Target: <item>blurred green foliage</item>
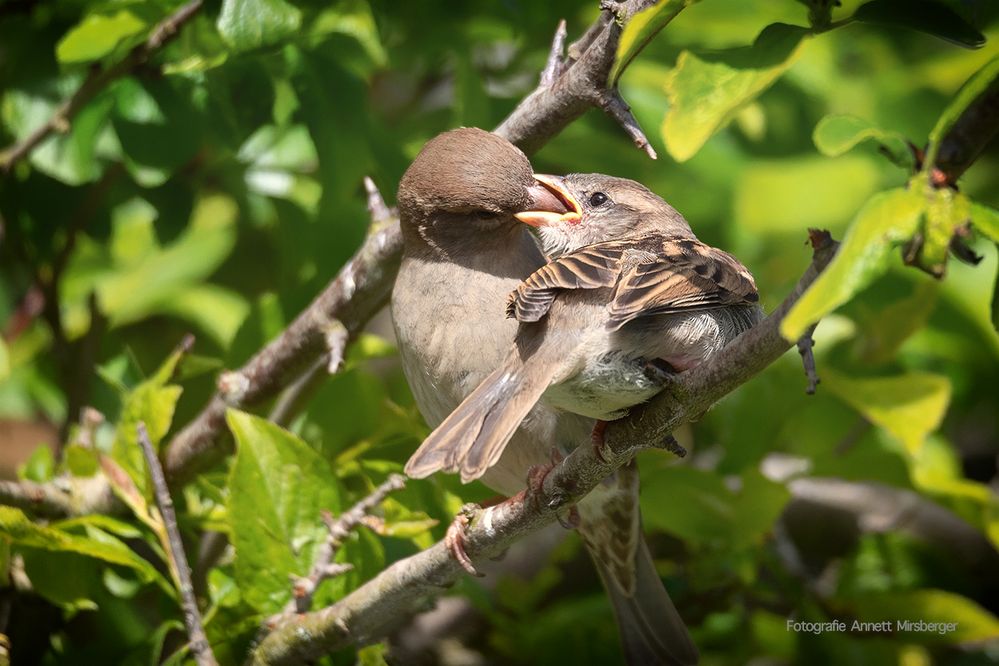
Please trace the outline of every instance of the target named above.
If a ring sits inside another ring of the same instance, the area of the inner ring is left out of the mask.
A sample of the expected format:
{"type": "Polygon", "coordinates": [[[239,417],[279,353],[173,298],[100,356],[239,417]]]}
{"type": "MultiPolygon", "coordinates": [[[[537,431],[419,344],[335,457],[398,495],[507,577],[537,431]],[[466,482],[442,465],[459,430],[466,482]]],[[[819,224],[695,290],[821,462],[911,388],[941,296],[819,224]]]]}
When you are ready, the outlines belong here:
{"type": "MultiPolygon", "coordinates": [[[[661,158],[651,162],[597,111],[574,123],[533,158],[539,172],[598,171],[639,179],[685,214],[702,239],[736,254],[754,273],[768,309],[780,302],[809,262],[806,228],[826,227],[845,242],[838,258],[782,325],[790,339],[824,315],[816,334],[821,386],[809,397],[796,355],[790,354],[716,406],[685,437],[693,459],[681,464],[655,453],[642,455],[643,514],[662,572],[708,663],[995,663],[999,633],[999,503],[995,491],[999,437],[999,342],[994,327],[999,153],[991,146],[962,179],[959,193],[929,182],[938,143],[972,99],[996,84],[999,5],[983,1],[666,0],[628,26],[613,75],[661,158]],[[786,619],[958,622],[951,633],[793,633],[786,619]],[[977,267],[947,259],[949,238],[970,219],[977,267]],[[918,506],[932,521],[878,520],[878,511],[918,506]],[[900,247],[917,234],[923,241],[913,261],[943,280],[903,265],[900,247]],[[805,491],[815,481],[837,482],[843,493],[820,502],[805,491]],[[884,507],[860,502],[871,487],[890,492],[884,507]],[[929,149],[919,171],[908,142],[929,149]]],[[[385,0],[224,0],[208,3],[161,53],[98,93],[74,118],[0,179],[0,424],[51,424],[51,435],[21,467],[22,478],[81,485],[108,473],[135,519],[94,515],[43,524],[0,506],[0,584],[10,586],[12,565],[51,606],[30,605],[19,593],[8,627],[15,663],[154,663],[184,660],[182,623],[134,424],[147,423],[154,443],[164,442],[204,406],[220,368],[239,366],[306,306],[360,244],[368,222],[361,179],[370,174],[388,197],[423,141],[454,125],[494,126],[534,87],[559,17],[576,36],[598,15],[597,2],[396,3],[385,0]],[[198,337],[193,355],[173,351],[188,330],[198,337]],[[103,422],[80,420],[85,405],[104,415],[103,422]]],[[[177,498],[182,528],[193,553],[207,530],[225,533],[232,545],[208,571],[195,566],[210,640],[222,663],[239,663],[262,621],[291,599],[289,576],[305,574],[324,530],[318,512],[345,509],[400,467],[426,432],[399,370],[384,322],[377,321],[287,431],[247,412],[229,413],[236,456],[190,483],[177,498]]],[[[45,122],[96,66],[118,62],[180,4],[172,0],[42,2],[23,0],[0,5],[0,140],[11,145],[45,122]]],[[[620,658],[609,610],[595,576],[564,573],[582,555],[572,535],[529,582],[505,577],[492,592],[462,584],[486,622],[466,645],[496,663],[611,663],[620,658]]],[[[315,602],[330,604],[396,560],[431,544],[463,502],[487,498],[486,489],[437,478],[411,482],[337,553],[354,570],[321,586],[315,602]]],[[[331,656],[331,663],[381,664],[392,652],[381,645],[331,656]]]]}

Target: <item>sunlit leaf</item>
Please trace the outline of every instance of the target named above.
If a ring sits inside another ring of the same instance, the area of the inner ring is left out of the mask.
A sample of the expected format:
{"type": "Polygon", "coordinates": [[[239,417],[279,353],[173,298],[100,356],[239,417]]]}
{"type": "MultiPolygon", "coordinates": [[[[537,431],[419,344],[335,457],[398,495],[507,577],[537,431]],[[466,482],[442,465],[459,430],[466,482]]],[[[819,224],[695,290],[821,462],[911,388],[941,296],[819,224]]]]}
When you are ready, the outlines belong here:
{"type": "Polygon", "coordinates": [[[833,260],[786,315],[781,324],[781,335],[788,340],[797,340],[811,324],[843,304],[887,269],[889,256],[893,248],[910,237],[915,230],[926,205],[922,195],[902,188],[881,193],[872,198],[858,214],[833,260]]]}
{"type": "Polygon", "coordinates": [[[660,0],[652,6],[636,14],[629,19],[621,34],[614,65],[609,78],[611,85],[615,85],[624,70],[644,47],[671,21],[687,6],[693,4],[698,0],[660,0]]]}
{"type": "Polygon", "coordinates": [[[25,462],[18,466],[18,476],[23,479],[40,483],[50,480],[55,475],[55,461],[51,448],[44,444],[35,447],[31,454],[25,462]]]}
{"type": "Polygon", "coordinates": [[[882,129],[873,123],[855,116],[843,115],[831,115],[825,117],[817,124],[813,134],[813,141],[820,152],[827,156],[834,157],[844,153],[866,140],[872,140],[879,144],[883,150],[887,152],[889,160],[910,170],[913,163],[913,156],[905,137],[900,133],[882,129]]]}
{"type": "Polygon", "coordinates": [[[56,57],[62,63],[84,62],[99,59],[112,52],[118,44],[127,38],[138,34],[146,29],[148,23],[127,9],[122,9],[114,13],[103,14],[97,13],[89,15],[66,34],[56,47],[56,57]]]}
{"type": "Polygon", "coordinates": [[[237,442],[236,458],[230,476],[228,509],[236,555],[235,575],[244,599],[262,612],[277,612],[291,597],[290,575],[307,576],[313,561],[315,551],[328,534],[320,514],[325,509],[336,514],[340,509],[339,484],[327,461],[300,439],[270,422],[245,413],[229,410],[226,420],[237,442]]]}
{"type": "Polygon", "coordinates": [[[349,0],[339,3],[334,7],[322,11],[311,23],[310,34],[315,37],[327,34],[342,34],[352,37],[359,43],[373,63],[378,66],[385,66],[389,59],[380,39],[369,3],[365,0],[349,0]]]}
{"type": "Polygon", "coordinates": [[[988,206],[972,202],[970,206],[970,217],[974,228],[993,241],[999,244],[999,211],[988,206]]]}
{"type": "Polygon", "coordinates": [[[678,161],[684,161],[695,155],[708,139],[731,119],[737,111],[771,86],[794,61],[802,41],[810,32],[804,28],[783,24],[772,24],[762,31],[752,46],[718,53],[697,55],[687,50],[680,54],[676,67],[665,87],[671,102],[661,129],[669,153],[678,161]]]}
{"type": "Polygon", "coordinates": [[[0,506],[0,537],[12,544],[51,551],[73,553],[100,560],[108,563],[126,566],[146,575],[151,581],[157,574],[149,563],[119,541],[101,541],[68,533],[54,528],[41,526],[33,522],[21,511],[10,507],[0,506]]]}
{"type": "Polygon", "coordinates": [[[911,372],[898,376],[867,378],[849,377],[826,370],[823,374],[823,385],[845,402],[862,414],[871,422],[885,429],[904,444],[909,452],[914,453],[918,451],[926,437],[938,428],[949,404],[951,393],[951,383],[945,376],[919,372],[911,372]]]}
{"type": "Polygon", "coordinates": [[[236,51],[245,51],[275,44],[297,32],[301,24],[301,10],[283,0],[223,0],[222,7],[217,23],[218,30],[224,40],[236,51]]]}

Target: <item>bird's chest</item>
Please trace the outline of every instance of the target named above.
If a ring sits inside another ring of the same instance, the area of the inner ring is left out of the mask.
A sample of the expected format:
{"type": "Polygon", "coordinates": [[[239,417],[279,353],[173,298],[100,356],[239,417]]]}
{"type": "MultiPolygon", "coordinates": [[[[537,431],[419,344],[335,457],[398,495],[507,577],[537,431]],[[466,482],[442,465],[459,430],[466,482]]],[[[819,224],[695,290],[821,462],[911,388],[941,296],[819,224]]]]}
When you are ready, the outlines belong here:
{"type": "Polygon", "coordinates": [[[516,331],[516,323],[503,317],[504,298],[517,282],[475,272],[467,272],[435,263],[404,259],[392,295],[392,316],[403,367],[417,403],[429,425],[436,426],[493,370],[500,365],[516,331]]]}

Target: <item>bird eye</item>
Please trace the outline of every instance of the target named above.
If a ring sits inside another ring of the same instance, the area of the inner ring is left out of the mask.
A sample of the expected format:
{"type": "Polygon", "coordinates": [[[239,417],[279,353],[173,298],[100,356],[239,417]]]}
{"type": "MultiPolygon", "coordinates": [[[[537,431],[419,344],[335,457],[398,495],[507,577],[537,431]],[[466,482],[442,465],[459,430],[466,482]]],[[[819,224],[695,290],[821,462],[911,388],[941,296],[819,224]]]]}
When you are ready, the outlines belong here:
{"type": "Polygon", "coordinates": [[[500,213],[494,211],[486,210],[480,210],[475,212],[475,217],[481,220],[492,220],[498,218],[500,215],[500,213]]]}
{"type": "Polygon", "coordinates": [[[605,193],[597,191],[590,195],[589,200],[589,204],[594,207],[603,205],[605,203],[610,199],[605,193]]]}

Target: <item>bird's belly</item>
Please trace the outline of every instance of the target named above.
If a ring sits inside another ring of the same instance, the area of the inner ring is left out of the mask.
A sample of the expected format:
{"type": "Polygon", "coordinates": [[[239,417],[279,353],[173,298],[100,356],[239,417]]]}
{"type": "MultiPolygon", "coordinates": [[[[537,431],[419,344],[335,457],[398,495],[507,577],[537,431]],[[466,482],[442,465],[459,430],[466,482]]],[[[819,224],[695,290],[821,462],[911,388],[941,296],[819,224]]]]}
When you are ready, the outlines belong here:
{"type": "Polygon", "coordinates": [[[662,385],[646,372],[646,361],[642,358],[635,358],[616,351],[590,361],[576,374],[564,381],[551,386],[544,394],[544,402],[554,407],[595,419],[613,420],[624,416],[630,407],[645,402],[661,390],[662,385]]]}

